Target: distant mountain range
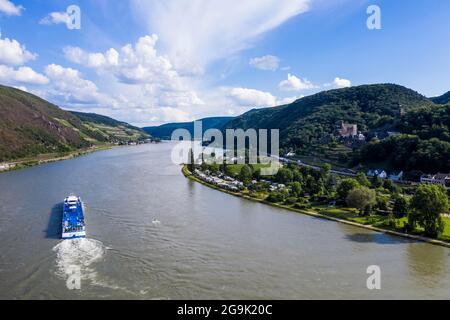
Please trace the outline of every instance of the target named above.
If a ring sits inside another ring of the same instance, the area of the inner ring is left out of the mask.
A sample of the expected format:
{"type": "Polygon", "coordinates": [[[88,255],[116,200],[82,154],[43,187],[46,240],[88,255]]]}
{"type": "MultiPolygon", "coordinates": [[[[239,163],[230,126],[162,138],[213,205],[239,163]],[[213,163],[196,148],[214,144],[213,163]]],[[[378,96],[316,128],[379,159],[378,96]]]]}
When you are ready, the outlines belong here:
{"type": "MultiPolygon", "coordinates": [[[[284,152],[290,150],[305,154],[317,154],[331,150],[337,158],[342,155],[334,151],[336,147],[336,125],[341,122],[356,124],[361,132],[369,138],[376,137],[380,138],[352,151],[348,146],[340,149],[350,160],[356,163],[372,163],[398,169],[431,171],[435,170],[450,171],[450,93],[434,98],[428,98],[410,89],[394,84],[373,84],[326,91],[302,98],[290,104],[271,108],[254,109],[238,117],[216,117],[201,119],[204,131],[213,128],[221,130],[232,129],[280,129],[280,146],[284,152]],[[394,132],[396,137],[386,139],[394,132]]],[[[152,136],[168,140],[175,129],[186,129],[193,135],[194,122],[172,123],[154,127],[139,128],[101,115],[66,111],[38,97],[17,89],[0,86],[0,161],[20,158],[43,153],[63,152],[107,142],[137,140],[152,136]]]]}
{"type": "Polygon", "coordinates": [[[0,86],[0,161],[4,161],[34,156],[39,154],[67,152],[107,142],[136,140],[148,137],[146,133],[140,129],[104,116],[64,111],[57,106],[29,93],[10,87],[0,86]]]}
{"type": "MultiPolygon", "coordinates": [[[[185,122],[183,123],[170,123],[159,126],[148,127],[144,127],[143,130],[154,137],[157,137],[161,139],[170,139],[174,130],[180,129],[184,129],[188,130],[191,134],[192,137],[194,133],[194,122],[185,122]]],[[[202,127],[203,131],[202,134],[206,131],[213,128],[221,129],[230,121],[234,118],[232,117],[212,117],[198,120],[202,122],[202,127]]]]}

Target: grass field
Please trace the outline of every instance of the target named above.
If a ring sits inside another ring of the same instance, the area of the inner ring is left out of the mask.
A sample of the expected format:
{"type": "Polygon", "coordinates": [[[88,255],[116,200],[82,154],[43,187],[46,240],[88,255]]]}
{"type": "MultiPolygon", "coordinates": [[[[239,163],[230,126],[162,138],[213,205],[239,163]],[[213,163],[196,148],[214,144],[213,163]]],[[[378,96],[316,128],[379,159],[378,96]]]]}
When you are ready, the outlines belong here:
{"type": "MultiPolygon", "coordinates": [[[[328,216],[347,220],[355,222],[366,225],[370,225],[381,228],[388,229],[395,231],[402,232],[404,227],[407,222],[407,218],[397,219],[395,221],[395,228],[389,224],[389,218],[384,216],[377,215],[368,217],[363,217],[359,216],[356,210],[347,208],[329,208],[317,206],[312,209],[324,215],[328,216]]],[[[445,224],[445,228],[443,233],[439,239],[445,241],[450,241],[450,218],[443,218],[445,224]]],[[[420,234],[420,230],[418,230],[417,234],[420,234]]]]}

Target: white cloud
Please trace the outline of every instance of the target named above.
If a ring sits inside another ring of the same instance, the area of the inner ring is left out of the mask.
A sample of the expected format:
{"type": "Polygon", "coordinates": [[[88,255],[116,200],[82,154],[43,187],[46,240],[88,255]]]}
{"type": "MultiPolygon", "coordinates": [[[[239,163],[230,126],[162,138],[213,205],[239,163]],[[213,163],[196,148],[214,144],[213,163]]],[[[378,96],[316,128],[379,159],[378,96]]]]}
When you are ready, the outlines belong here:
{"type": "Polygon", "coordinates": [[[25,92],[29,92],[28,88],[24,86],[12,86],[17,89],[25,92]]]}
{"type": "Polygon", "coordinates": [[[20,44],[17,40],[13,39],[5,38],[0,38],[0,63],[3,64],[16,66],[25,64],[28,61],[37,59],[37,55],[30,52],[26,50],[25,46],[20,44]]]}
{"type": "Polygon", "coordinates": [[[182,88],[181,78],[170,62],[167,58],[158,54],[155,46],[158,40],[158,35],[140,37],[135,45],[128,44],[124,46],[118,51],[112,48],[104,53],[89,53],[77,47],[67,47],[64,49],[65,57],[70,61],[91,68],[111,71],[120,82],[131,84],[153,84],[164,89],[178,90],[182,88]]]}
{"type": "Polygon", "coordinates": [[[98,88],[92,81],[83,79],[83,78],[79,71],[71,68],[65,68],[59,65],[52,64],[45,67],[45,72],[48,78],[52,80],[53,87],[49,92],[50,95],[60,103],[81,104],[104,105],[113,107],[117,104],[114,100],[99,92],[98,88]]]}
{"type": "Polygon", "coordinates": [[[229,95],[239,106],[254,107],[264,107],[275,106],[277,99],[271,93],[257,90],[253,89],[243,88],[234,88],[230,90],[229,95]]]}
{"type": "Polygon", "coordinates": [[[174,66],[180,73],[199,73],[210,63],[216,60],[230,56],[243,49],[248,48],[257,37],[264,33],[277,27],[293,17],[308,10],[310,0],[232,0],[222,1],[200,0],[177,0],[169,1],[147,0],[131,0],[136,13],[152,32],[156,32],[161,38],[162,44],[174,66]]]}
{"type": "Polygon", "coordinates": [[[49,83],[49,79],[43,75],[36,72],[32,69],[30,67],[22,66],[17,69],[3,65],[0,65],[0,80],[4,83],[11,84],[13,85],[18,83],[25,84],[43,85],[49,83]]]}
{"type": "Polygon", "coordinates": [[[52,12],[47,15],[47,16],[42,19],[41,18],[40,24],[46,25],[59,24],[67,24],[71,19],[69,15],[65,12],[52,12]]]}
{"type": "Polygon", "coordinates": [[[72,62],[91,68],[100,68],[105,67],[118,66],[119,62],[119,53],[114,49],[109,49],[105,54],[99,53],[88,53],[78,47],[69,47],[64,47],[64,52],[66,59],[72,62]]]}
{"type": "Polygon", "coordinates": [[[156,117],[153,119],[158,119],[159,121],[168,122],[185,122],[192,121],[194,120],[191,115],[187,112],[184,111],[177,108],[169,107],[164,107],[159,109],[156,113],[156,117]]]}
{"type": "Polygon", "coordinates": [[[8,0],[0,0],[0,12],[10,16],[20,16],[24,8],[23,7],[19,5],[15,5],[15,4],[8,0]]]}
{"type": "Polygon", "coordinates": [[[266,56],[258,57],[254,58],[250,60],[249,64],[253,67],[261,70],[276,71],[279,67],[280,60],[278,57],[271,55],[264,55],[266,56]]]}
{"type": "MultiPolygon", "coordinates": [[[[103,53],[90,53],[76,47],[67,47],[64,49],[65,57],[70,61],[97,70],[100,75],[113,75],[115,79],[118,83],[127,85],[129,91],[133,87],[141,89],[132,91],[134,105],[141,106],[165,108],[187,108],[204,105],[204,103],[195,90],[190,89],[190,85],[186,84],[186,80],[175,70],[167,57],[159,55],[155,47],[158,40],[156,35],[140,37],[134,45],[130,44],[125,45],[118,50],[111,48],[103,53]]],[[[180,112],[184,116],[186,111],[180,112]]],[[[168,115],[163,114],[165,118],[168,115]]]]}
{"type": "Polygon", "coordinates": [[[306,79],[302,79],[297,77],[294,75],[288,74],[288,79],[280,82],[279,85],[280,90],[287,91],[295,91],[308,90],[317,88],[318,87],[306,79]]]}
{"type": "Polygon", "coordinates": [[[299,99],[303,98],[305,96],[295,96],[293,97],[288,97],[277,100],[277,105],[286,105],[294,102],[299,99]]]}
{"type": "Polygon", "coordinates": [[[333,82],[333,85],[338,88],[342,88],[351,87],[352,84],[350,80],[344,79],[342,79],[338,77],[336,77],[333,82]]]}

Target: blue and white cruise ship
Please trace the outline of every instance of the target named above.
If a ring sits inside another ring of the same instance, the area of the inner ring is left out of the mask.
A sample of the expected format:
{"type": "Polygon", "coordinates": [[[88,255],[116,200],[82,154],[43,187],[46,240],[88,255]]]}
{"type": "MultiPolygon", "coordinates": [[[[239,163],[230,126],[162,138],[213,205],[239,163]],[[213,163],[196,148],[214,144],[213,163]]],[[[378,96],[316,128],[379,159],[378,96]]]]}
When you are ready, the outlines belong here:
{"type": "Polygon", "coordinates": [[[68,239],[83,238],[86,236],[85,221],[83,204],[80,198],[76,196],[71,195],[64,200],[63,210],[62,227],[62,239],[68,239]]]}

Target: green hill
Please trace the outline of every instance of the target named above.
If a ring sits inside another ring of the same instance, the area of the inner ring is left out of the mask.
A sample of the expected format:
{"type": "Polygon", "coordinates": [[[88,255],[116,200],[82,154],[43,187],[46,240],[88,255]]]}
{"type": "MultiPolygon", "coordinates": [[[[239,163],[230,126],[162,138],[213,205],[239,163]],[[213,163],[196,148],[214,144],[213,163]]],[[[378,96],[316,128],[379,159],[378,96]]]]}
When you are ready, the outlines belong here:
{"type": "Polygon", "coordinates": [[[109,117],[92,113],[70,112],[82,121],[83,125],[89,132],[89,137],[84,137],[87,139],[109,142],[115,142],[136,141],[149,138],[149,135],[139,128],[131,125],[127,123],[116,120],[109,117]]]}
{"type": "MultiPolygon", "coordinates": [[[[193,137],[194,129],[194,122],[185,122],[183,123],[171,123],[153,127],[147,127],[143,128],[144,131],[153,136],[163,139],[170,139],[173,132],[178,129],[184,129],[188,130],[193,137]]],[[[209,118],[205,118],[198,121],[202,121],[203,132],[204,132],[210,129],[222,129],[224,126],[226,124],[234,118],[231,117],[213,117],[209,118]]]]}
{"type": "Polygon", "coordinates": [[[440,96],[431,98],[432,101],[437,104],[443,104],[441,105],[448,104],[450,101],[450,91],[440,96]]]}
{"type": "Polygon", "coordinates": [[[68,152],[98,144],[124,139],[131,140],[139,137],[148,136],[138,128],[133,128],[122,123],[116,123],[104,120],[100,116],[76,114],[65,111],[54,105],[36,96],[14,88],[4,86],[0,86],[0,161],[4,161],[36,156],[40,154],[68,152]]]}
{"type": "Polygon", "coordinates": [[[379,128],[387,130],[396,126],[401,114],[421,107],[434,105],[430,100],[414,91],[398,85],[390,84],[376,84],[326,91],[300,99],[291,104],[272,108],[253,110],[229,122],[225,128],[231,128],[280,129],[280,145],[285,148],[299,149],[327,141],[333,135],[337,122],[342,121],[357,124],[360,131],[365,132],[379,128]]]}
{"type": "MultiPolygon", "coordinates": [[[[306,159],[317,162],[324,161],[355,166],[362,164],[366,166],[381,167],[390,170],[401,170],[409,172],[420,172],[435,173],[439,171],[450,172],[450,105],[440,105],[410,89],[395,84],[377,84],[360,86],[322,92],[296,101],[288,105],[272,108],[253,110],[229,122],[225,128],[280,129],[280,144],[282,151],[293,150],[306,159]],[[358,130],[365,134],[370,142],[366,144],[343,143],[335,137],[336,124],[341,121],[358,125],[358,130]]],[[[444,98],[434,100],[435,102],[445,102],[444,98]]]]}

